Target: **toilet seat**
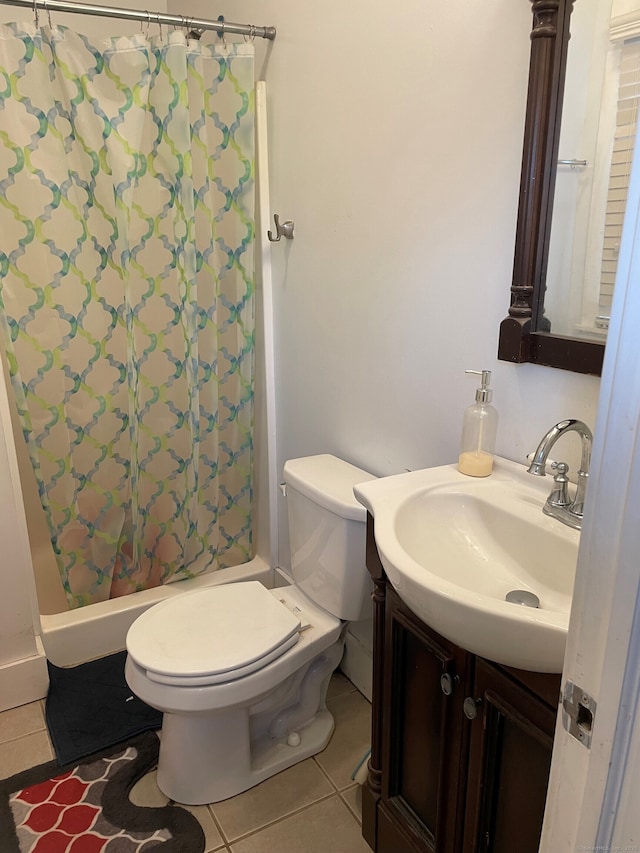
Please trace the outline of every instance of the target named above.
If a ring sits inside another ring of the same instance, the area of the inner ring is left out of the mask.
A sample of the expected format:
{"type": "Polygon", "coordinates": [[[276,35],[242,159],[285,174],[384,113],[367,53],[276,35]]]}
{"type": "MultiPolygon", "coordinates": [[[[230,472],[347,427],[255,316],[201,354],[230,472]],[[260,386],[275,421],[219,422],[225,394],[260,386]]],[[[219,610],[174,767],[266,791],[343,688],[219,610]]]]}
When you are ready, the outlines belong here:
{"type": "Polygon", "coordinates": [[[135,621],[129,630],[126,641],[128,653],[138,666],[145,670],[148,678],[162,684],[189,687],[213,685],[239,679],[258,670],[279,657],[298,642],[301,620],[256,580],[212,587],[178,595],[150,608],[135,621]]]}
{"type": "Polygon", "coordinates": [[[225,683],[238,679],[255,672],[282,655],[299,641],[297,632],[283,645],[276,648],[266,655],[244,666],[228,671],[200,676],[186,677],[178,675],[174,676],[156,672],[146,669],[147,678],[161,684],[182,687],[199,687],[225,683]]]}

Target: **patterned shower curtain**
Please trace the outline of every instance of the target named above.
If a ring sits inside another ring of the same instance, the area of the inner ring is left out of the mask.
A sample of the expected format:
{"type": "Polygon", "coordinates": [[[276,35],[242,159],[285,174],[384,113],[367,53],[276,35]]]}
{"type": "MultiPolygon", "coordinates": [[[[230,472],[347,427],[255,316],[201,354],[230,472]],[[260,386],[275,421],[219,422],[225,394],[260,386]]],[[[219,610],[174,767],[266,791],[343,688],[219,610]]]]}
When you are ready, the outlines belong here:
{"type": "Polygon", "coordinates": [[[23,431],[28,445],[66,595],[72,608],[251,559],[252,484],[254,157],[252,44],[204,46],[177,31],[150,40],[142,34],[96,43],[64,27],[0,26],[0,327],[23,431]]]}

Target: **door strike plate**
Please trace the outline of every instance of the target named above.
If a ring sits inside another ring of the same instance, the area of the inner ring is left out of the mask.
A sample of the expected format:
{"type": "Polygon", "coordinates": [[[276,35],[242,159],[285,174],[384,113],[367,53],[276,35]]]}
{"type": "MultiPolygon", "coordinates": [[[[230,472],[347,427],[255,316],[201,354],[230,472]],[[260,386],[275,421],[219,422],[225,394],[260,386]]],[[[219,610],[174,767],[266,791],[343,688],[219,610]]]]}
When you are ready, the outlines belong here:
{"type": "Polygon", "coordinates": [[[596,701],[581,688],[568,680],[565,685],[562,697],[562,719],[565,730],[589,749],[591,745],[593,727],[597,705],[596,701]]]}

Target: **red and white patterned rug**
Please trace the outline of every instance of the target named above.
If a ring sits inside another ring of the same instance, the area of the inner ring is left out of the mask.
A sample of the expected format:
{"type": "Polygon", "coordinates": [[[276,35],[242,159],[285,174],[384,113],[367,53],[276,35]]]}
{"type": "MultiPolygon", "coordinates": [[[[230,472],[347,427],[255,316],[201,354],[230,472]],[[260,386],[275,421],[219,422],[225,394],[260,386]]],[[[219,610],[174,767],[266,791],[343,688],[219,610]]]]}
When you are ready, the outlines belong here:
{"type": "Polygon", "coordinates": [[[137,781],[157,764],[159,742],[155,733],[147,733],[128,743],[92,757],[64,772],[56,762],[50,762],[0,781],[0,850],[4,853],[146,853],[201,853],[205,847],[203,828],[191,813],[179,806],[143,807],[132,804],[129,793],[137,781]]]}

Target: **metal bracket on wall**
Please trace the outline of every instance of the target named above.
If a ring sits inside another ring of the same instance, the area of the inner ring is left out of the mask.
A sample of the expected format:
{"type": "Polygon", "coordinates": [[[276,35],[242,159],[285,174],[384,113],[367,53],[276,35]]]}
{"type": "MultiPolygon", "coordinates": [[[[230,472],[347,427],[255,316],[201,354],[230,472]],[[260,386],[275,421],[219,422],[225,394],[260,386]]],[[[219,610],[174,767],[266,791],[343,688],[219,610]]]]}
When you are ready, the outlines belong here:
{"type": "Polygon", "coordinates": [[[562,696],[562,715],[563,725],[566,731],[582,743],[588,750],[591,745],[593,727],[597,705],[596,701],[578,686],[567,680],[562,696]]]}
{"type": "Polygon", "coordinates": [[[271,230],[266,233],[270,242],[279,242],[283,236],[287,239],[293,239],[294,235],[294,222],[289,220],[280,224],[279,215],[274,213],[275,232],[276,236],[274,237],[271,230]]]}

